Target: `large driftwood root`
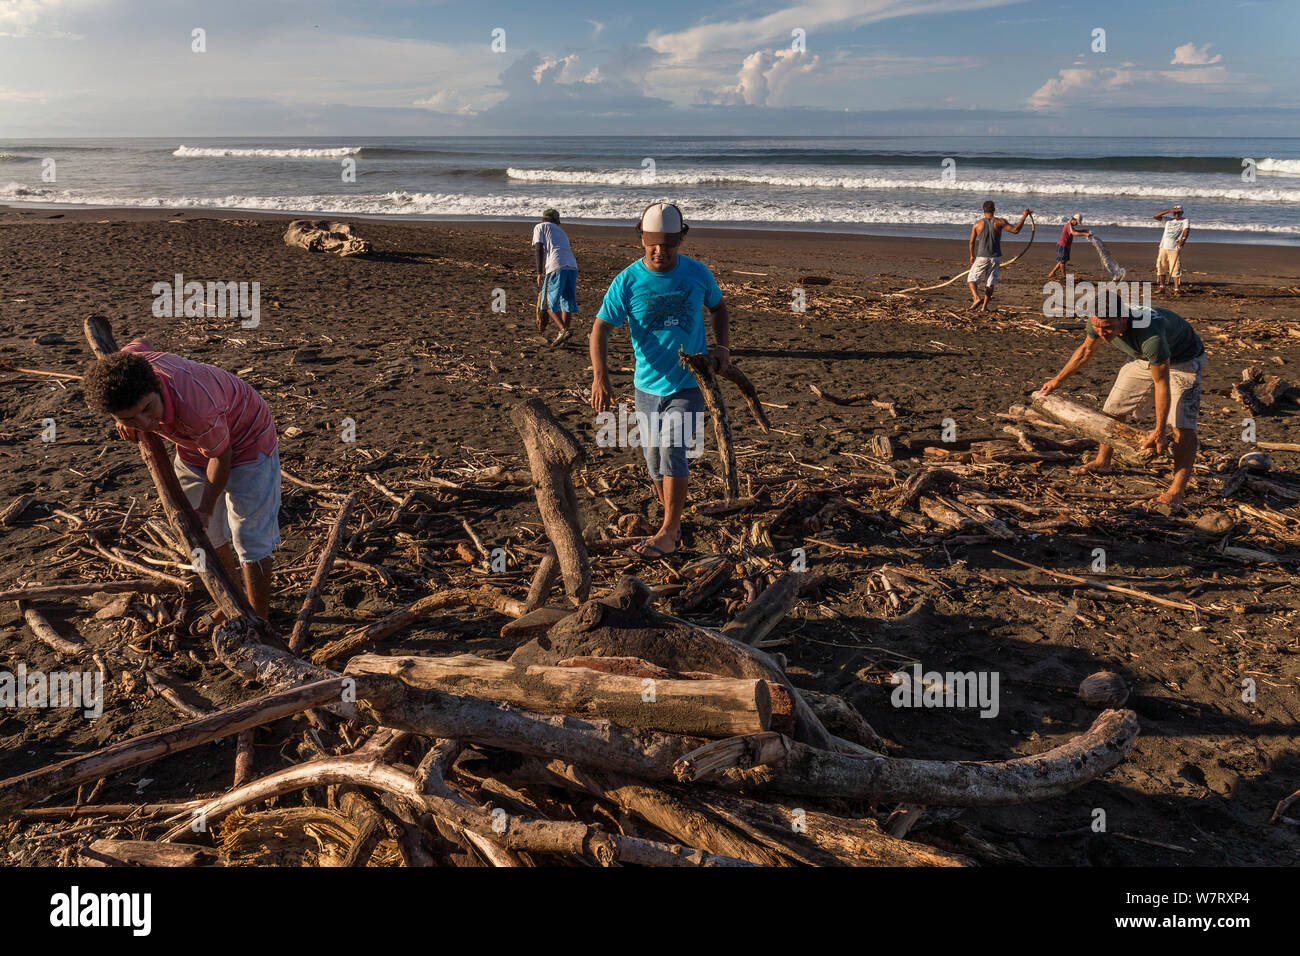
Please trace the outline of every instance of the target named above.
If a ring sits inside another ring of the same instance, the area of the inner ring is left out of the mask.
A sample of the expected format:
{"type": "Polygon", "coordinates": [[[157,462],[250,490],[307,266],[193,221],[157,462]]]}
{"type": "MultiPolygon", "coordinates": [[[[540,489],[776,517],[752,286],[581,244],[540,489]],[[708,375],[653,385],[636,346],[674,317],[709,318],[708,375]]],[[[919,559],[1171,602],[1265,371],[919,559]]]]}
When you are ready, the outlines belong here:
{"type": "Polygon", "coordinates": [[[325,220],[295,220],[290,222],[283,237],[286,245],[315,251],[335,253],[343,257],[369,254],[373,250],[370,241],[357,236],[349,223],[325,220]]]}

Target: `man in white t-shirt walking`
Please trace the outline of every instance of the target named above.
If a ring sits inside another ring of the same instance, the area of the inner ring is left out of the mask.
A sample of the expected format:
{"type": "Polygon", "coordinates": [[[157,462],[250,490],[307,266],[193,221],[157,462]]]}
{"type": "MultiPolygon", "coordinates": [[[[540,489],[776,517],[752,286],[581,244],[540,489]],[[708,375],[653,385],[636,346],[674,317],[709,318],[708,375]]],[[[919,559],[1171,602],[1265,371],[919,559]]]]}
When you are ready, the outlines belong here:
{"type": "Polygon", "coordinates": [[[1154,220],[1162,222],[1163,228],[1162,238],[1159,247],[1156,270],[1159,285],[1158,292],[1165,292],[1165,276],[1169,275],[1172,279],[1174,296],[1178,296],[1181,274],[1181,250],[1190,234],[1190,223],[1185,219],[1183,210],[1180,204],[1154,214],[1154,220]],[[1171,219],[1165,220],[1165,215],[1172,215],[1171,219]]]}
{"type": "Polygon", "coordinates": [[[576,286],[577,278],[577,265],[566,234],[560,227],[559,212],[553,208],[543,211],[541,222],[534,229],[532,244],[536,259],[537,283],[545,302],[538,309],[545,308],[559,329],[551,345],[558,346],[569,339],[571,318],[578,313],[576,286]]]}

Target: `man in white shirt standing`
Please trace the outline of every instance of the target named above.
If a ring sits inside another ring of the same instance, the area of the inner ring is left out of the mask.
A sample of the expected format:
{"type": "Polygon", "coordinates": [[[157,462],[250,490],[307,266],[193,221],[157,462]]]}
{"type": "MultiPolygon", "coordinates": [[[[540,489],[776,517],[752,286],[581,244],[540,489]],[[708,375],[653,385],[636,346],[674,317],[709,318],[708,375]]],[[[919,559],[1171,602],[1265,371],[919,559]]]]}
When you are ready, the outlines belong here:
{"type": "Polygon", "coordinates": [[[560,227],[559,212],[553,208],[543,211],[541,222],[534,229],[532,244],[536,259],[537,283],[544,299],[543,306],[560,329],[550,345],[558,346],[569,339],[571,318],[578,313],[576,288],[577,276],[577,265],[566,234],[560,227]]]}
{"type": "Polygon", "coordinates": [[[1159,247],[1156,270],[1160,293],[1165,292],[1165,277],[1167,273],[1171,278],[1173,285],[1173,295],[1178,297],[1181,274],[1180,252],[1190,234],[1190,223],[1185,219],[1183,210],[1180,204],[1154,214],[1154,220],[1162,222],[1163,228],[1162,238],[1159,247]],[[1165,220],[1165,215],[1172,215],[1171,219],[1165,220]]]}

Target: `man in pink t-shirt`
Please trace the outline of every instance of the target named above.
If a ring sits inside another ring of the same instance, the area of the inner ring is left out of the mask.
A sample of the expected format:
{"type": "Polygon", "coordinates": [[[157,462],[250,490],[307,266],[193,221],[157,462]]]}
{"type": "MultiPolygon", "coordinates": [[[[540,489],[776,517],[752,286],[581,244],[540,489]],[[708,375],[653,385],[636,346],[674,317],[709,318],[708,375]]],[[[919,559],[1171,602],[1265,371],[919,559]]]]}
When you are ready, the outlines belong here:
{"type": "Polygon", "coordinates": [[[273,549],[279,542],[280,473],[275,425],[267,404],[251,385],[225,370],[157,350],[146,340],[135,340],[119,352],[90,364],[83,381],[87,403],[95,410],[112,416],[123,439],[136,440],[138,431],[156,433],[176,444],[174,467],[179,480],[224,565],[235,578],[235,554],[239,557],[246,594],[255,612],[264,618],[268,616],[273,549]]]}

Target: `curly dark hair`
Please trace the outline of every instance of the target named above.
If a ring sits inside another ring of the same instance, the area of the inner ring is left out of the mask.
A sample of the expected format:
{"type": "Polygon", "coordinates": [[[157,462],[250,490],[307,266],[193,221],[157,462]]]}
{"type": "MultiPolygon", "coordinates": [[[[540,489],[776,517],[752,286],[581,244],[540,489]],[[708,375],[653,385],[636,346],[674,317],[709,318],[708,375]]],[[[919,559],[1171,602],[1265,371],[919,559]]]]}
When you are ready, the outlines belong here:
{"type": "Polygon", "coordinates": [[[133,408],[148,392],[162,392],[161,382],[149,362],[141,355],[129,352],[118,352],[89,364],[84,376],[83,387],[87,404],[96,411],[110,415],[133,408]]]}

